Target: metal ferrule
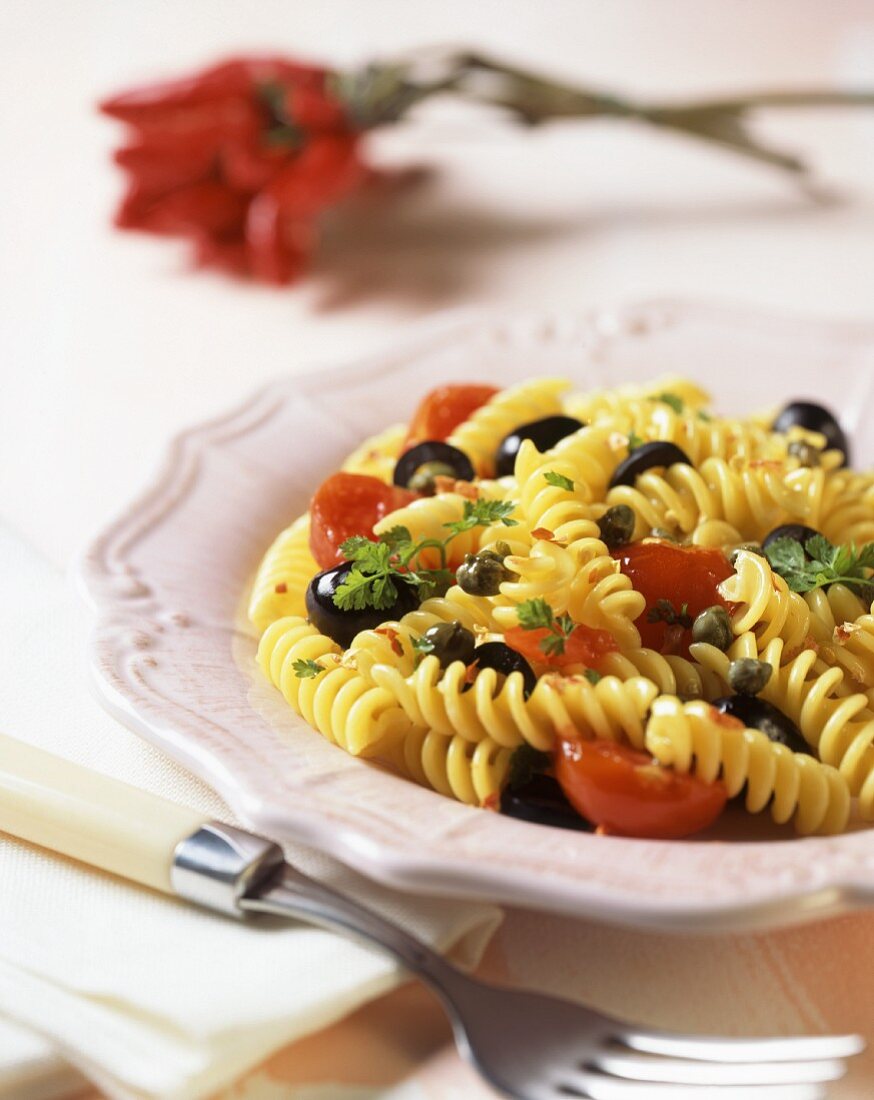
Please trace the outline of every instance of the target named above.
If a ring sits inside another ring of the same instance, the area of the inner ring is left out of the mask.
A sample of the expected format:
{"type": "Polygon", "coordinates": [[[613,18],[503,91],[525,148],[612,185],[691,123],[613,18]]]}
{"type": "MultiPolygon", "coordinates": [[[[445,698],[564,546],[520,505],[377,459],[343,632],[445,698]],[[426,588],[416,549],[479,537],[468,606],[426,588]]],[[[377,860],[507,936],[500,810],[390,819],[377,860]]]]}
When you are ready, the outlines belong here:
{"type": "Polygon", "coordinates": [[[171,884],[176,894],[203,907],[236,916],[245,915],[240,903],[242,898],[262,885],[285,864],[282,849],[271,841],[219,822],[210,822],[176,845],[171,873],[171,884]]]}

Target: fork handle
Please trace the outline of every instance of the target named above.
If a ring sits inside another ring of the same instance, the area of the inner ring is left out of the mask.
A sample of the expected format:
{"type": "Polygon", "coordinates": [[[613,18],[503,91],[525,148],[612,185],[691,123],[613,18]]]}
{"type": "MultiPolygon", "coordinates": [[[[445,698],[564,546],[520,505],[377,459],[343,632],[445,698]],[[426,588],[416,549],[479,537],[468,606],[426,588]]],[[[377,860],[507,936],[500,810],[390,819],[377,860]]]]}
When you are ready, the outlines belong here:
{"type": "Polygon", "coordinates": [[[166,893],[175,893],[171,878],[175,850],[181,841],[198,831],[207,820],[204,815],[91,770],[0,733],[0,831],[166,893]]]}

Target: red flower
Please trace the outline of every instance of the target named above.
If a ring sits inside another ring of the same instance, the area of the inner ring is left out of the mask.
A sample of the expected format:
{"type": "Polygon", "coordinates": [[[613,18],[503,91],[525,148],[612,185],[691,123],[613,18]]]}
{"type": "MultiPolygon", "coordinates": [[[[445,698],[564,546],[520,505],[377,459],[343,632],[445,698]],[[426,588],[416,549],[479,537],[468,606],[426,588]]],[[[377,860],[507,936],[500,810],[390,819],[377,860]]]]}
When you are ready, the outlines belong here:
{"type": "Polygon", "coordinates": [[[116,224],[122,228],[190,238],[197,263],[279,284],[293,280],[303,270],[316,243],[318,216],[361,184],[365,171],[359,156],[360,135],[328,88],[328,71],[279,58],[238,58],[221,63],[189,78],[143,87],[104,100],[101,111],[127,124],[131,131],[128,144],[116,151],[115,160],[129,176],[128,187],[116,213],[116,224]]]}

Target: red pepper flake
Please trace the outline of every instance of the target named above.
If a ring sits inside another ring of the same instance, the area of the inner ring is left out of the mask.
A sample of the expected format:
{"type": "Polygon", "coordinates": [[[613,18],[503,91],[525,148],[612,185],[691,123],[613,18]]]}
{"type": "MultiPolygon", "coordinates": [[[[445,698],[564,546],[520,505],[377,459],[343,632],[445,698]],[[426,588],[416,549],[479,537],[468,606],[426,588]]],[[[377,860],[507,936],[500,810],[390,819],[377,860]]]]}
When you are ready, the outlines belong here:
{"type": "Polygon", "coordinates": [[[531,532],[532,538],[552,542],[556,539],[553,531],[545,528],[536,528],[531,532]]]}
{"type": "Polygon", "coordinates": [[[464,679],[465,684],[472,684],[475,680],[479,670],[479,660],[477,659],[467,666],[464,679]]]}
{"type": "Polygon", "coordinates": [[[780,461],[771,459],[759,459],[748,462],[748,469],[763,469],[782,470],[784,464],[780,461]]]}
{"type": "Polygon", "coordinates": [[[499,797],[498,793],[494,792],[486,796],[486,797],[481,803],[481,808],[487,810],[494,812],[499,812],[499,797]]]}
{"type": "Polygon", "coordinates": [[[283,594],[287,593],[288,589],[287,583],[281,582],[276,584],[274,590],[276,594],[283,594]]]}
{"type": "Polygon", "coordinates": [[[388,638],[393,652],[401,658],[404,654],[403,644],[400,640],[398,631],[390,627],[378,627],[375,632],[388,638]]]}

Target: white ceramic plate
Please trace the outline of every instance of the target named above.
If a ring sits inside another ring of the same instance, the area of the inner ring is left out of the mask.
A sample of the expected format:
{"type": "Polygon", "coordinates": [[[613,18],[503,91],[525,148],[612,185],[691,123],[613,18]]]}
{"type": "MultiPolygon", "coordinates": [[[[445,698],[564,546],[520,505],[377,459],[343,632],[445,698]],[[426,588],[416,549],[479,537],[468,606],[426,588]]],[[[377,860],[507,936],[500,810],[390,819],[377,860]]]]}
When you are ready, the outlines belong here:
{"type": "Polygon", "coordinates": [[[316,846],[384,882],[405,890],[498,900],[644,926],[733,928],[753,924],[779,924],[836,911],[874,900],[874,837],[864,830],[829,839],[800,839],[755,828],[741,839],[664,842],[599,837],[528,824],[461,805],[344,754],[302,723],[259,675],[253,662],[257,642],[242,613],[247,586],[265,548],[280,528],[305,508],[312,490],[364,436],[408,415],[421,395],[439,381],[469,378],[506,384],[537,374],[573,376],[580,384],[609,385],[671,372],[692,376],[711,389],[720,408],[736,413],[798,397],[817,397],[839,411],[854,443],[857,465],[874,461],[874,327],[826,324],[667,301],[586,316],[454,319],[430,327],[416,345],[363,363],[278,382],[229,415],[187,431],[172,443],[164,467],[151,488],[89,549],[81,575],[97,616],[91,652],[100,693],[111,712],[214,786],[249,827],[316,846]]]}

